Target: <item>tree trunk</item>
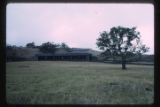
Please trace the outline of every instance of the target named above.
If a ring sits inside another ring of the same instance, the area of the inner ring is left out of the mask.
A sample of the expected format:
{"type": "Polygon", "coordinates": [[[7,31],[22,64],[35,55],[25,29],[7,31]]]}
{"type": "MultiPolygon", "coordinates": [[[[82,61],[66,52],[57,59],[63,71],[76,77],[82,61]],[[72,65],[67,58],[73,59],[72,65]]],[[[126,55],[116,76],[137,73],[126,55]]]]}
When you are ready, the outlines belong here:
{"type": "Polygon", "coordinates": [[[122,55],[122,70],[125,70],[126,68],[126,59],[124,55],[122,55]]]}

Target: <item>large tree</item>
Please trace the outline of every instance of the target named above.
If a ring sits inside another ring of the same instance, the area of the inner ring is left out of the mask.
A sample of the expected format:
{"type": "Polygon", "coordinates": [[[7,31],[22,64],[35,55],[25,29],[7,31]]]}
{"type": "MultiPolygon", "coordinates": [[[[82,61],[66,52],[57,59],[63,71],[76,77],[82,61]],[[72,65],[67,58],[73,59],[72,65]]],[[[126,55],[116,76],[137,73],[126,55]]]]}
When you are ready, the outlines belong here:
{"type": "Polygon", "coordinates": [[[120,56],[121,58],[122,65],[122,69],[126,69],[126,60],[127,56],[134,54],[138,54],[140,55],[148,51],[150,49],[143,44],[142,43],[140,39],[140,32],[136,31],[136,27],[129,28],[120,26],[117,27],[112,27],[109,32],[105,31],[104,30],[101,34],[100,32],[100,36],[97,40],[97,43],[96,43],[98,47],[102,50],[103,50],[103,54],[107,56],[115,57],[116,56],[120,56]]]}

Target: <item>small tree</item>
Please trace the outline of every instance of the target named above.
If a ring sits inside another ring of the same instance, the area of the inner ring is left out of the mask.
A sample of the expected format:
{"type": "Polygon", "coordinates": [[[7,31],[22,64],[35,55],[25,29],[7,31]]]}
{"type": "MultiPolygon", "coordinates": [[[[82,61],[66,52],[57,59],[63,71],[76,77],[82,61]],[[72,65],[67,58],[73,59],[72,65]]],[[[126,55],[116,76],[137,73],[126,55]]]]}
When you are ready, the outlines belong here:
{"type": "Polygon", "coordinates": [[[61,48],[69,48],[69,47],[66,43],[62,42],[64,43],[61,43],[61,48]]]}
{"type": "Polygon", "coordinates": [[[59,47],[64,49],[68,51],[70,50],[70,48],[67,44],[63,42],[63,43],[60,44],[59,47]]]}
{"type": "Polygon", "coordinates": [[[27,43],[26,46],[28,48],[35,48],[35,43],[33,42],[29,43],[27,43]]]}
{"type": "Polygon", "coordinates": [[[59,45],[49,42],[45,42],[47,43],[42,43],[41,47],[40,45],[39,47],[40,51],[44,53],[54,53],[56,51],[56,47],[59,45]]]}
{"type": "Polygon", "coordinates": [[[150,49],[149,48],[142,44],[140,40],[140,32],[138,32],[136,31],[136,27],[129,28],[118,26],[119,27],[114,27],[110,29],[110,32],[103,31],[100,35],[101,36],[97,39],[97,43],[96,43],[99,48],[104,51],[102,55],[114,57],[116,56],[120,56],[121,58],[122,65],[122,69],[126,69],[126,60],[127,56],[134,54],[141,54],[146,52],[150,49]]]}

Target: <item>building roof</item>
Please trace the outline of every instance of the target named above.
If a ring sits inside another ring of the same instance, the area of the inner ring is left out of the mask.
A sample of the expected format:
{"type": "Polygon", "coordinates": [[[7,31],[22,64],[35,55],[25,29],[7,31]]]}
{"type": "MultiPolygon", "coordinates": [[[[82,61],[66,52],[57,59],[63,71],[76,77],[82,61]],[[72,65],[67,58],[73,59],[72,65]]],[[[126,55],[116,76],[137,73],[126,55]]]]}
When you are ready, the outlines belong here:
{"type": "Polygon", "coordinates": [[[73,53],[69,52],[71,53],[66,53],[58,54],[54,54],[54,56],[70,56],[83,55],[92,55],[89,53],[73,53]]]}
{"type": "Polygon", "coordinates": [[[91,55],[96,56],[100,54],[100,52],[90,49],[86,48],[70,48],[70,50],[66,50],[62,48],[60,48],[56,50],[54,54],[50,53],[39,53],[36,55],[41,56],[54,56],[52,55],[57,56],[63,56],[61,55],[66,56],[70,56],[73,55],[71,56],[76,55],[91,55]]]}

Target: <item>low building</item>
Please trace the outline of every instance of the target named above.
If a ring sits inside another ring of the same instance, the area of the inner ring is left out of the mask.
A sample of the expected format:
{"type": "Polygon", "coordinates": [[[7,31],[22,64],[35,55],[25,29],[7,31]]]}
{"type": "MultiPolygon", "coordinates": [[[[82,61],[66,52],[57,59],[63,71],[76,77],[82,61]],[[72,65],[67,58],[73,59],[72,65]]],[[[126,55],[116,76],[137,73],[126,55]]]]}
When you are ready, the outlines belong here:
{"type": "Polygon", "coordinates": [[[69,49],[59,48],[54,52],[56,53],[43,53],[37,48],[32,48],[20,47],[16,47],[12,49],[8,49],[7,52],[6,62],[7,61],[26,61],[24,60],[29,61],[30,60],[34,61],[39,60],[39,61],[44,60],[48,60],[59,61],[57,60],[64,61],[93,61],[98,59],[98,55],[100,55],[100,53],[101,52],[90,49],[82,48],[71,48],[69,49]]]}
{"type": "Polygon", "coordinates": [[[36,55],[37,59],[41,61],[44,60],[51,60],[58,61],[56,60],[63,61],[91,61],[95,60],[98,55],[100,55],[100,52],[90,49],[78,48],[71,48],[70,50],[66,50],[61,48],[62,49],[57,49],[57,50],[54,54],[48,53],[40,53],[36,55]]]}

